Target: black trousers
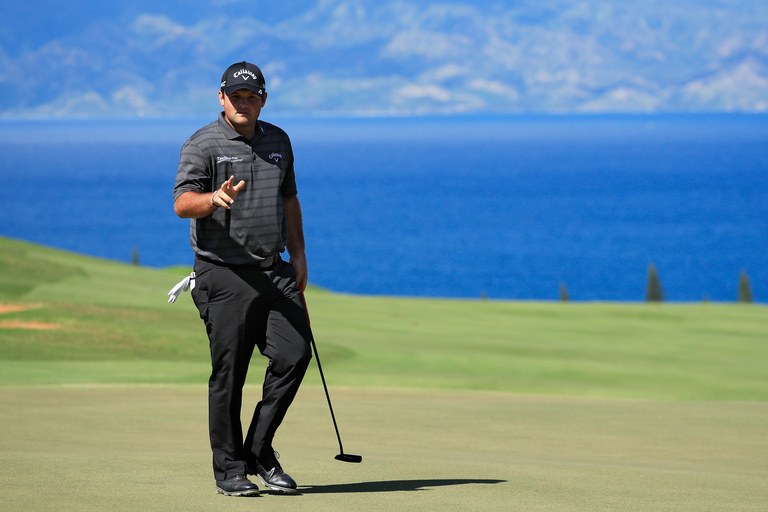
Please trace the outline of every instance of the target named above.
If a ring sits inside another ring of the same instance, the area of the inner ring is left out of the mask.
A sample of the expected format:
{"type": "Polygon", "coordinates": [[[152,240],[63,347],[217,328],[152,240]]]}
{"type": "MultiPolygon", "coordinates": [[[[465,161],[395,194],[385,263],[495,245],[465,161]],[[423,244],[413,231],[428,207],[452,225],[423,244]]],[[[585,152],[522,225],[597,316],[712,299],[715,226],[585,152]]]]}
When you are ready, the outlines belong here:
{"type": "Polygon", "coordinates": [[[306,311],[296,284],[292,265],[279,259],[270,269],[254,266],[226,266],[198,259],[195,263],[196,281],[192,296],[206,327],[209,339],[212,368],[209,384],[209,432],[213,458],[213,469],[216,480],[224,480],[236,475],[245,475],[250,465],[252,471],[257,460],[271,451],[274,436],[298,390],[311,358],[310,338],[311,334],[306,311]],[[240,417],[242,402],[242,390],[255,347],[269,360],[263,384],[262,398],[255,407],[250,425],[244,439],[240,417]]]}

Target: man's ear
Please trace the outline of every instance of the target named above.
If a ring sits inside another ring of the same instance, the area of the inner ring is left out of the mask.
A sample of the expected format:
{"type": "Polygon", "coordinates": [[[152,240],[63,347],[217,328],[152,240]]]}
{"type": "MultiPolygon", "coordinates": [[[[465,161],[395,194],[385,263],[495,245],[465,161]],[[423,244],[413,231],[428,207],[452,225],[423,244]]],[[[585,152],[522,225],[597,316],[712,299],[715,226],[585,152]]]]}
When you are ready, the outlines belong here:
{"type": "Polygon", "coordinates": [[[220,103],[220,104],[223,108],[224,104],[224,95],[223,91],[219,90],[218,95],[220,103]]]}
{"type": "Polygon", "coordinates": [[[268,95],[267,91],[265,91],[263,92],[262,101],[262,107],[264,107],[266,103],[268,95]]]}

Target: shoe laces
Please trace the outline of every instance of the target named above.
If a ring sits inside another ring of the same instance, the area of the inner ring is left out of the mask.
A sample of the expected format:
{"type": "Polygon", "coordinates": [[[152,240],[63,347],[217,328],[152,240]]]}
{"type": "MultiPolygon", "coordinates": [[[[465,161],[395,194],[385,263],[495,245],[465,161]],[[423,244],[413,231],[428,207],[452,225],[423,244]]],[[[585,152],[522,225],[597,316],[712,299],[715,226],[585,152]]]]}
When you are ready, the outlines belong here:
{"type": "Polygon", "coordinates": [[[280,454],[276,450],[272,450],[269,454],[260,461],[262,466],[269,470],[277,468],[278,470],[282,470],[282,468],[278,461],[280,454]]]}

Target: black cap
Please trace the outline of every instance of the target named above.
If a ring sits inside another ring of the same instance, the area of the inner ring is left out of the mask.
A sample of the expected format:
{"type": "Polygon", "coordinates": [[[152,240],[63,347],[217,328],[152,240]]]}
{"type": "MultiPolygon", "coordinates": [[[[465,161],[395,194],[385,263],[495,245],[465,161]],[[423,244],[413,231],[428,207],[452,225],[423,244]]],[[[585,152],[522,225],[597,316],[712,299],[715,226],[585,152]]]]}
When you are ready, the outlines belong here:
{"type": "Polygon", "coordinates": [[[244,61],[230,65],[221,77],[221,90],[228,95],[239,89],[247,89],[252,91],[261,96],[265,94],[265,81],[262,73],[259,67],[253,64],[244,61]]]}

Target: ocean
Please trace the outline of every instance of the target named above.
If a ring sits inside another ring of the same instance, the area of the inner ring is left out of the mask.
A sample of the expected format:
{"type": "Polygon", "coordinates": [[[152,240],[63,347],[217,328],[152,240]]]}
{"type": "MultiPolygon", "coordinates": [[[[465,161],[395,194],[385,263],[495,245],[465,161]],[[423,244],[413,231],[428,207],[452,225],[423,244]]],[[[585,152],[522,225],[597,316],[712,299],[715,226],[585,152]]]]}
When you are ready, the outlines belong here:
{"type": "MultiPolygon", "coordinates": [[[[756,301],[768,302],[768,115],[538,116],[361,119],[271,118],[265,110],[264,118],[286,129],[293,140],[299,193],[303,208],[311,283],[338,292],[358,294],[483,299],[558,300],[563,289],[573,301],[644,301],[649,264],[655,266],[667,301],[736,301],[740,273],[746,272],[756,301]]],[[[179,150],[186,137],[209,119],[105,121],[0,121],[0,174],[3,184],[1,236],[17,238],[95,256],[129,262],[135,253],[143,266],[191,265],[193,258],[188,241],[188,221],[174,217],[172,191],[179,150]]]]}

